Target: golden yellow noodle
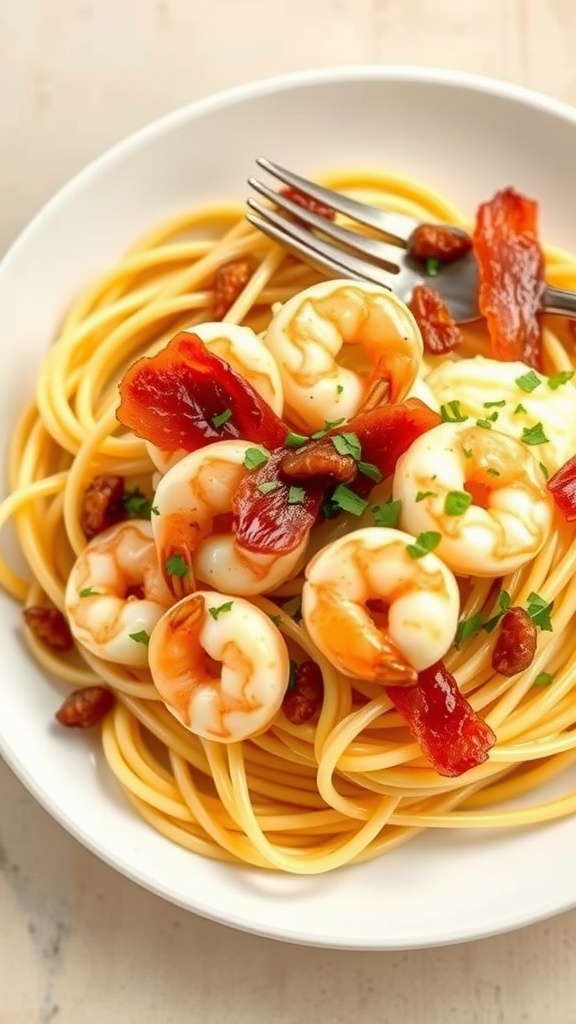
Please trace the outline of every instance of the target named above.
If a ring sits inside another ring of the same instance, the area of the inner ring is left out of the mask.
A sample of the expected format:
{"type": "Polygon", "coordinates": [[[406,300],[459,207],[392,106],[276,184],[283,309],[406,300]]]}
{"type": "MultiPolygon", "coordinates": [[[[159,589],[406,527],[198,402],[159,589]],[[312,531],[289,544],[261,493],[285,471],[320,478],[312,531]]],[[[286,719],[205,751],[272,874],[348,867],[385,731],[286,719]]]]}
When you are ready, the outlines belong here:
{"type": "MultiPolygon", "coordinates": [[[[576,792],[545,802],[506,808],[501,803],[530,792],[573,764],[576,745],[576,546],[573,529],[557,523],[548,544],[533,562],[501,582],[518,604],[533,590],[554,603],[554,632],[540,634],[538,653],[529,669],[511,680],[495,674],[490,666],[494,636],[482,633],[445,659],[471,703],[497,732],[498,741],[487,762],[458,778],[442,778],[428,766],[388,697],[377,686],[343,678],[319,655],[300,626],[284,614],[282,628],[289,642],[321,663],[325,695],[319,722],[296,727],[280,714],[265,735],[228,746],[199,739],[181,726],[160,702],[148,675],[86,655],[63,658],[28,634],[31,654],[48,674],[69,687],[105,682],[119,698],[101,730],[105,758],[133,808],[155,829],[196,854],[298,873],[318,873],[379,855],[426,829],[531,825],[576,812],[576,792]],[[544,670],[554,675],[549,687],[536,687],[533,680],[544,670]]],[[[78,519],[84,485],[99,471],[118,474],[150,491],[152,470],[143,441],[122,432],[116,420],[117,383],[125,367],[141,353],[158,351],[181,328],[212,319],[212,281],[216,267],[244,254],[253,258],[255,273],[225,319],[261,330],[269,322],[272,307],[318,279],[316,273],[290,258],[249,227],[239,206],[219,204],[182,214],[147,234],[115,267],[76,298],[40,371],[35,402],[26,409],[14,433],[9,463],[9,496],[0,508],[0,527],[10,518],[31,574],[24,580],[7,564],[0,562],[0,584],[19,601],[27,605],[49,600],[63,610],[66,579],[75,556],[86,544],[78,519]]],[[[327,175],[324,183],[386,208],[469,227],[463,214],[434,190],[396,175],[362,171],[327,175]]],[[[572,368],[571,349],[561,321],[550,319],[544,330],[545,372],[572,368]]],[[[546,250],[548,282],[563,287],[576,287],[576,257],[550,248],[546,250]]],[[[490,580],[474,581],[461,614],[465,619],[482,609],[489,613],[490,580]]],[[[466,330],[467,353],[487,351],[481,328],[466,330]]],[[[281,588],[276,599],[283,603],[298,592],[298,580],[281,588]]],[[[267,597],[254,602],[271,613],[279,610],[267,597]]]]}

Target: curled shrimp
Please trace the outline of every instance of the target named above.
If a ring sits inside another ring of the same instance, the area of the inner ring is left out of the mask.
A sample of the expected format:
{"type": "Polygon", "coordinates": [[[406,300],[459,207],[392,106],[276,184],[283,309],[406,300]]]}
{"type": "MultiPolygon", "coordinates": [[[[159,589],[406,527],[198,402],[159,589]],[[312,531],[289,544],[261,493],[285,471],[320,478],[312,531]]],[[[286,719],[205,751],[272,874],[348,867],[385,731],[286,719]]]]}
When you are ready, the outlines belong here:
{"type": "Polygon", "coordinates": [[[452,644],[456,631],[459,612],[459,590],[454,576],[435,554],[428,553],[418,558],[411,557],[410,548],[415,542],[414,537],[396,529],[380,527],[367,527],[334,541],[321,550],[308,564],[302,598],[303,619],[313,641],[333,665],[346,675],[383,684],[414,684],[418,673],[440,659],[452,644]]]}
{"type": "Polygon", "coordinates": [[[493,423],[493,429],[522,441],[535,425],[540,424],[543,441],[537,445],[537,456],[551,475],[571,457],[576,449],[576,395],[570,373],[552,379],[533,370],[522,362],[504,362],[479,356],[473,358],[443,361],[427,374],[425,381],[440,403],[447,407],[449,416],[452,402],[457,401],[460,415],[483,419],[493,423]]]}
{"type": "Polygon", "coordinates": [[[198,591],[183,599],[166,612],[157,624],[151,636],[148,653],[152,679],[166,707],[186,728],[201,737],[226,743],[239,741],[258,734],[267,728],[279,710],[288,684],[290,667],[288,652],[283,636],[267,615],[244,599],[207,591],[198,591]]]}
{"type": "MultiPolygon", "coordinates": [[[[282,416],[284,404],[283,390],[278,368],[272,355],[258,335],[248,327],[223,322],[210,322],[197,325],[189,329],[189,333],[196,335],[208,349],[228,364],[241,375],[268,404],[278,416],[282,416]]],[[[187,453],[181,449],[172,452],[166,451],[147,441],[146,446],[151,459],[160,473],[164,473],[187,453]]]]}
{"type": "Polygon", "coordinates": [[[495,430],[474,425],[443,423],[418,438],[398,461],[394,474],[393,497],[401,502],[400,522],[403,528],[417,534],[428,531],[437,532],[441,539],[435,551],[453,571],[461,575],[484,576],[500,576],[518,569],[538,553],[548,537],[552,522],[552,503],[547,491],[543,472],[536,459],[524,444],[495,430]]]}
{"type": "Polygon", "coordinates": [[[195,578],[215,590],[240,596],[249,596],[269,591],[287,579],[297,568],[306,545],[306,539],[293,551],[284,555],[254,553],[238,545],[231,527],[232,499],[241,481],[248,471],[244,464],[247,450],[255,448],[253,443],[239,440],[225,440],[207,446],[187,455],[168,470],[159,482],[153,503],[158,514],[153,517],[153,532],[159,559],[169,586],[178,598],[195,590],[195,578]]]}
{"type": "Polygon", "coordinates": [[[303,430],[318,430],[328,421],[351,418],[360,408],[375,382],[381,379],[387,381],[389,401],[400,401],[406,396],[416,378],[423,350],[422,340],[417,324],[408,308],[387,289],[369,283],[334,280],[316,284],[288,300],[273,317],[264,339],[280,370],[287,414],[303,430]]]}
{"type": "Polygon", "coordinates": [[[100,658],[135,667],[147,665],[147,642],[153,627],[173,600],[159,568],[150,522],[134,520],[116,525],[99,534],[90,541],[75,562],[68,579],[65,596],[65,609],[72,634],[81,646],[100,658]]]}

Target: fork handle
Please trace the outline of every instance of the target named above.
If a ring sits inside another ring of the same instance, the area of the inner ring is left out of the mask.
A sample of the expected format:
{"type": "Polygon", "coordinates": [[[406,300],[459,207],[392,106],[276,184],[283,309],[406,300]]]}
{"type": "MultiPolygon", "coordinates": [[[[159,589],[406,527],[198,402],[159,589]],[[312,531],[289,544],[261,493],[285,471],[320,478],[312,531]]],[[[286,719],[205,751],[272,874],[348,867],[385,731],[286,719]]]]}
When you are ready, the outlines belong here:
{"type": "Polygon", "coordinates": [[[573,318],[576,318],[576,292],[552,287],[547,287],[544,296],[544,308],[547,313],[559,314],[573,318]]]}

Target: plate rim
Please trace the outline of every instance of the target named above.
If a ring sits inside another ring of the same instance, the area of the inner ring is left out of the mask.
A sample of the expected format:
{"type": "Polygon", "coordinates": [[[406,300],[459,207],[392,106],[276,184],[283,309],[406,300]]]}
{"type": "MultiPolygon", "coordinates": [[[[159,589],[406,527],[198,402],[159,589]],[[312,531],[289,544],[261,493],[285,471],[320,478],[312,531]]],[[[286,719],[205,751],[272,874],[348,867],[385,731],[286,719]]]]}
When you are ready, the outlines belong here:
{"type": "MultiPolygon", "coordinates": [[[[431,66],[371,63],[339,65],[327,68],[312,68],[256,79],[219,90],[177,107],[128,134],[91,160],[68,180],[43,204],[9,245],[0,261],[0,277],[55,212],[103,170],[149,142],[214,112],[271,94],[319,85],[340,85],[346,82],[384,82],[397,81],[420,84],[437,84],[500,97],[563,119],[576,129],[576,107],[544,92],[495,77],[431,66]]],[[[470,934],[464,927],[452,930],[451,934],[420,936],[400,941],[370,940],[352,941],[336,936],[333,940],[271,921],[266,928],[239,914],[227,913],[203,904],[201,893],[194,894],[194,905],[185,901],[164,884],[154,880],[136,865],[125,861],[122,855],[110,853],[105,846],[80,826],[52,800],[22,762],[0,729],[0,754],[12,772],[49,816],[87,850],[131,881],[184,910],[229,927],[278,941],[316,947],[355,951],[394,951],[439,947],[472,941],[514,931],[572,910],[576,907],[576,890],[571,903],[559,897],[543,908],[529,910],[515,918],[512,924],[506,920],[488,922],[470,934]]]]}

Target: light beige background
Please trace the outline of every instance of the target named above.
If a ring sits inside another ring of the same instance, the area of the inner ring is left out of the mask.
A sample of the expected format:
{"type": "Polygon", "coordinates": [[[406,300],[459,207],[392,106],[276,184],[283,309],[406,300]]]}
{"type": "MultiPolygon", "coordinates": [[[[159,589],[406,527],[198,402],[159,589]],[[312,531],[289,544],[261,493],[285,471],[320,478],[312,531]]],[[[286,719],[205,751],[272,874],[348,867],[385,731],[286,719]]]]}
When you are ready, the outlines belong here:
{"type": "MultiPolygon", "coordinates": [[[[508,936],[452,948],[400,954],[351,954],[292,947],[236,933],[184,913],[137,889],[82,849],[45,815],[4,767],[0,765],[0,1024],[189,1024],[268,1024],[273,1020],[289,1024],[576,1024],[576,912],[508,936]]],[[[55,188],[108,145],[165,111],[219,88],[277,72],[355,62],[418,63],[464,69],[514,80],[576,103],[576,3],[572,0],[0,0],[0,252],[55,188]]]]}

